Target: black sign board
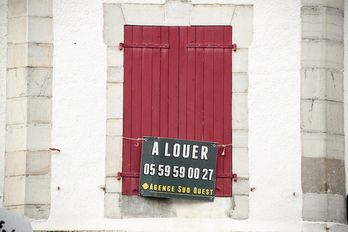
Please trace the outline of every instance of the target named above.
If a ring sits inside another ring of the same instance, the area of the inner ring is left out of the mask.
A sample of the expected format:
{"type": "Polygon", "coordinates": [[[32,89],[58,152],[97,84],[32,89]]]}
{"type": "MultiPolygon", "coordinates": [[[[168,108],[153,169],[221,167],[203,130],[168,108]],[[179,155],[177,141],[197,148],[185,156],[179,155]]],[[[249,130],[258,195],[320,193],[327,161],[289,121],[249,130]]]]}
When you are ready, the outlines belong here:
{"type": "Polygon", "coordinates": [[[217,151],[217,143],[187,140],[174,139],[154,137],[144,137],[142,153],[139,191],[139,195],[144,196],[171,198],[180,198],[209,201],[213,201],[215,192],[215,182],[217,151]]]}

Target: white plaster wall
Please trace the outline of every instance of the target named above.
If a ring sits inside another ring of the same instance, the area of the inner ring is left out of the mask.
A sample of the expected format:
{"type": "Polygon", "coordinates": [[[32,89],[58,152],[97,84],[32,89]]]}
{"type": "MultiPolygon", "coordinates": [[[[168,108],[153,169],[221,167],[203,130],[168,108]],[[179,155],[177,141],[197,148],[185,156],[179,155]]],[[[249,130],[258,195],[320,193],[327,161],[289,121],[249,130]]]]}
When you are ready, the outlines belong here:
{"type": "MultiPolygon", "coordinates": [[[[344,45],[345,43],[344,50],[344,91],[344,100],[345,98],[344,105],[345,105],[344,109],[345,113],[344,117],[345,131],[345,136],[348,132],[348,82],[348,71],[347,73],[348,65],[348,18],[345,14],[344,21],[344,45]]],[[[346,135],[345,138],[345,150],[346,178],[346,192],[348,196],[348,146],[348,140],[346,135]]],[[[345,4],[345,12],[348,12],[348,4],[346,1],[345,4]]]]}
{"type": "Polygon", "coordinates": [[[4,180],[5,148],[5,142],[6,120],[6,76],[7,54],[7,0],[0,0],[0,207],[4,206],[3,205],[3,190],[4,180]]]}
{"type": "MultiPolygon", "coordinates": [[[[105,132],[106,110],[106,47],[103,41],[103,18],[102,3],[136,2],[163,3],[163,1],[74,0],[53,1],[54,30],[53,117],[52,146],[60,149],[61,153],[53,153],[52,164],[52,189],[51,214],[48,220],[32,220],[33,230],[86,230],[99,229],[140,231],[301,231],[301,209],[302,205],[301,186],[300,100],[300,59],[301,35],[300,0],[279,0],[275,1],[263,0],[240,0],[204,1],[218,3],[254,4],[254,34],[253,43],[249,50],[249,154],[250,186],[256,188],[250,195],[250,219],[240,221],[229,219],[157,219],[104,219],[104,192],[100,189],[105,183],[105,132]]],[[[205,3],[202,1],[192,1],[196,3],[205,3]]]]}

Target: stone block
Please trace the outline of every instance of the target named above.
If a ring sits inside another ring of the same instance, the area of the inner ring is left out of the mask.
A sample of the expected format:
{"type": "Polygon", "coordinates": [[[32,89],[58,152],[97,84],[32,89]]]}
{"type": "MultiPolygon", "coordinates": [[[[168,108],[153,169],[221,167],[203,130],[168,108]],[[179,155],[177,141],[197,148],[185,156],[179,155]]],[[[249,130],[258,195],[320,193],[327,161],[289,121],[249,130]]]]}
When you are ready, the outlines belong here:
{"type": "Polygon", "coordinates": [[[27,126],[25,125],[8,125],[6,129],[6,144],[5,148],[6,152],[23,151],[25,151],[27,147],[27,126]]]}
{"type": "Polygon", "coordinates": [[[27,65],[30,66],[43,67],[48,68],[52,68],[53,62],[53,44],[35,44],[29,43],[28,46],[28,54],[27,65]]]}
{"type": "Polygon", "coordinates": [[[7,88],[7,98],[22,97],[27,96],[27,81],[26,68],[18,68],[16,69],[11,69],[7,71],[7,82],[6,80],[7,88]]]}
{"type": "Polygon", "coordinates": [[[12,176],[25,175],[26,173],[26,153],[25,151],[21,151],[19,152],[7,152],[5,156],[6,160],[5,165],[5,176],[12,176]]]}
{"type": "MultiPolygon", "coordinates": [[[[348,231],[348,225],[344,224],[334,224],[330,226],[328,231],[331,232],[344,232],[348,231]]],[[[324,231],[324,232],[328,232],[326,231],[328,230],[324,231]]]]}
{"type": "Polygon", "coordinates": [[[8,16],[9,18],[14,17],[20,17],[27,16],[27,1],[25,0],[9,0],[8,3],[8,16]]]}
{"type": "Polygon", "coordinates": [[[324,158],[314,158],[302,157],[302,187],[303,193],[327,193],[334,194],[345,195],[345,170],[344,161],[340,160],[324,158]]]}
{"type": "Polygon", "coordinates": [[[27,150],[31,151],[35,151],[48,150],[51,146],[51,124],[28,124],[27,141],[27,150]]]}
{"type": "Polygon", "coordinates": [[[345,182],[346,184],[345,177],[345,167],[344,160],[328,159],[326,159],[326,169],[327,175],[328,189],[328,193],[333,194],[338,194],[342,196],[346,196],[345,182]]]}
{"type": "Polygon", "coordinates": [[[26,212],[23,214],[31,218],[40,219],[45,219],[49,218],[50,212],[50,208],[51,208],[50,204],[46,204],[48,205],[25,205],[24,211],[26,212]]]}
{"type": "Polygon", "coordinates": [[[312,231],[319,232],[327,232],[327,225],[324,223],[316,223],[303,221],[302,224],[302,232],[314,232],[312,231]]]}
{"type": "Polygon", "coordinates": [[[249,193],[249,180],[243,179],[238,179],[237,181],[233,181],[232,184],[232,194],[235,195],[248,195],[249,193]]]}
{"type": "Polygon", "coordinates": [[[121,193],[122,189],[122,181],[117,179],[117,177],[106,177],[106,183],[105,181],[106,191],[108,193],[121,193]]]}
{"type": "Polygon", "coordinates": [[[232,70],[233,74],[231,75],[235,75],[235,73],[247,73],[248,71],[248,49],[237,49],[237,50],[235,53],[233,50],[232,55],[232,70]]]}
{"type": "Polygon", "coordinates": [[[51,187],[51,179],[50,175],[36,175],[32,176],[30,175],[26,177],[26,186],[25,203],[28,204],[32,205],[39,204],[50,204],[51,192],[50,185],[51,187]]]}
{"type": "Polygon", "coordinates": [[[105,175],[108,176],[117,176],[117,172],[122,172],[122,137],[118,136],[111,136],[107,135],[106,138],[106,159],[105,164],[106,162],[105,171],[105,175]]]}
{"type": "Polygon", "coordinates": [[[7,48],[7,58],[8,56],[7,63],[7,68],[15,68],[22,67],[26,66],[27,62],[26,63],[27,53],[27,45],[25,44],[9,44],[7,48]]]}
{"type": "Polygon", "coordinates": [[[12,177],[6,177],[4,181],[4,207],[8,206],[19,205],[25,204],[25,176],[16,176],[12,177]]]}
{"type": "Polygon", "coordinates": [[[28,2],[28,15],[31,16],[51,17],[53,17],[53,0],[31,0],[29,1],[28,2]]]}
{"type": "Polygon", "coordinates": [[[168,1],[165,3],[166,15],[166,25],[169,26],[189,26],[190,24],[190,18],[191,10],[192,6],[190,2],[176,1],[168,1]]]}
{"type": "Polygon", "coordinates": [[[122,7],[118,4],[105,4],[103,5],[104,15],[104,20],[103,31],[104,41],[107,46],[118,46],[119,44],[120,43],[124,41],[124,29],[123,29],[125,24],[124,17],[121,8],[122,7]]]}
{"type": "Polygon", "coordinates": [[[315,99],[330,100],[334,101],[343,102],[344,97],[343,78],[343,72],[339,71],[323,69],[309,68],[305,68],[301,70],[301,99],[315,99]]]}
{"type": "Polygon", "coordinates": [[[303,193],[327,193],[328,189],[328,186],[326,170],[326,160],[322,158],[312,158],[302,157],[302,167],[301,171],[302,181],[302,189],[303,193]]]}
{"type": "Polygon", "coordinates": [[[190,25],[231,25],[232,17],[235,7],[234,5],[210,5],[206,4],[208,5],[193,5],[191,13],[190,25]]]}
{"type": "Polygon", "coordinates": [[[119,83],[123,83],[124,79],[124,72],[122,67],[112,68],[114,67],[108,67],[107,70],[107,81],[110,82],[119,83]]]}
{"type": "Polygon", "coordinates": [[[106,218],[114,219],[121,218],[122,216],[119,203],[120,201],[120,195],[115,193],[105,193],[104,198],[105,211],[104,212],[106,218]]]}
{"type": "Polygon", "coordinates": [[[41,17],[29,17],[28,20],[28,42],[37,43],[53,43],[53,18],[41,17]]]}
{"type": "Polygon", "coordinates": [[[42,96],[51,97],[52,95],[52,80],[53,72],[52,68],[28,68],[27,71],[28,92],[28,96],[42,96]]]}
{"type": "Polygon", "coordinates": [[[239,129],[243,130],[244,129],[248,129],[248,94],[246,93],[232,93],[232,128],[237,130],[239,129]]]}
{"type": "Polygon", "coordinates": [[[125,24],[130,25],[164,25],[165,23],[165,14],[164,5],[148,4],[122,4],[121,6],[122,8],[125,20],[125,24]]]}
{"type": "Polygon", "coordinates": [[[341,160],[344,160],[345,142],[344,135],[339,135],[324,133],[301,133],[302,139],[301,145],[302,149],[302,156],[306,157],[321,158],[329,158],[341,160]]]}
{"type": "Polygon", "coordinates": [[[27,122],[28,118],[27,105],[27,98],[25,97],[21,97],[19,98],[7,99],[7,103],[6,118],[7,125],[16,124],[22,123],[22,124],[27,122]]]}
{"type": "Polygon", "coordinates": [[[51,174],[51,152],[49,151],[28,151],[26,155],[26,174],[33,175],[42,175],[51,174]]]}
{"type": "Polygon", "coordinates": [[[233,16],[232,23],[232,31],[233,29],[232,37],[233,43],[236,43],[238,48],[248,48],[251,44],[253,40],[253,6],[251,5],[239,5],[241,6],[236,6],[233,16]]]}
{"type": "Polygon", "coordinates": [[[237,174],[237,177],[249,178],[249,166],[248,149],[246,148],[233,148],[232,151],[232,163],[233,167],[232,168],[232,172],[237,174]]]}
{"type": "Polygon", "coordinates": [[[247,148],[248,146],[248,130],[232,130],[232,140],[233,148],[247,148]]]}
{"type": "Polygon", "coordinates": [[[339,41],[343,41],[344,27],[344,15],[343,10],[336,9],[332,8],[322,7],[302,7],[301,11],[302,25],[302,32],[301,34],[302,38],[319,39],[326,39],[339,41]]]}
{"type": "Polygon", "coordinates": [[[113,67],[123,67],[123,50],[119,50],[119,48],[117,47],[107,47],[107,65],[113,67]]]}
{"type": "Polygon", "coordinates": [[[344,10],[344,0],[310,0],[301,0],[302,6],[310,6],[308,7],[317,6],[328,7],[337,8],[343,10],[344,10]]]}
{"type": "Polygon", "coordinates": [[[344,135],[344,107],[343,103],[332,102],[330,101],[305,100],[301,100],[301,128],[303,132],[323,132],[344,135]]]}
{"type": "Polygon", "coordinates": [[[18,17],[14,18],[9,18],[8,21],[8,26],[7,33],[8,31],[8,36],[7,38],[9,43],[23,43],[27,42],[27,29],[28,27],[27,22],[28,18],[26,17],[18,17]]]}
{"type": "Polygon", "coordinates": [[[7,71],[7,97],[9,98],[29,96],[41,96],[52,97],[52,72],[53,72],[52,68],[18,68],[16,69],[11,69],[7,71]]]}
{"type": "Polygon", "coordinates": [[[114,84],[108,83],[107,86],[107,118],[123,118],[123,84],[114,84]]]}
{"type": "Polygon", "coordinates": [[[248,219],[249,215],[249,196],[240,196],[236,195],[238,196],[233,196],[234,204],[233,211],[232,209],[231,216],[234,220],[235,219],[239,220],[248,219]]]}
{"type": "Polygon", "coordinates": [[[122,136],[123,134],[123,120],[121,119],[108,119],[106,123],[106,134],[109,135],[115,135],[122,136]]]}
{"type": "Polygon", "coordinates": [[[302,67],[307,68],[323,68],[339,70],[343,70],[344,66],[343,62],[344,60],[344,54],[343,56],[344,47],[343,43],[326,40],[302,40],[301,51],[301,57],[302,67]]]}
{"type": "Polygon", "coordinates": [[[213,219],[220,218],[218,219],[227,218],[229,214],[232,207],[232,203],[231,198],[225,197],[215,197],[213,205],[211,202],[195,201],[196,200],[177,199],[172,199],[173,203],[175,206],[176,218],[186,218],[184,219],[192,218],[213,219]]]}
{"type": "Polygon", "coordinates": [[[340,195],[338,195],[328,194],[328,221],[330,222],[347,223],[347,217],[346,200],[344,196],[340,195]]]}
{"type": "Polygon", "coordinates": [[[28,100],[28,110],[27,108],[28,114],[28,122],[31,123],[51,123],[52,121],[52,101],[50,98],[42,97],[29,97],[28,100]]]}
{"type": "Polygon", "coordinates": [[[161,198],[141,197],[134,195],[120,195],[121,210],[124,218],[151,218],[155,217],[168,218],[176,216],[176,212],[172,200],[168,198],[161,198]]]}
{"type": "Polygon", "coordinates": [[[232,76],[232,92],[235,93],[247,93],[248,91],[248,85],[249,87],[248,78],[248,74],[246,73],[234,73],[232,76]]]}
{"type": "Polygon", "coordinates": [[[328,215],[328,203],[327,194],[307,193],[303,195],[303,203],[302,214],[303,220],[308,221],[327,221],[328,215]]]}

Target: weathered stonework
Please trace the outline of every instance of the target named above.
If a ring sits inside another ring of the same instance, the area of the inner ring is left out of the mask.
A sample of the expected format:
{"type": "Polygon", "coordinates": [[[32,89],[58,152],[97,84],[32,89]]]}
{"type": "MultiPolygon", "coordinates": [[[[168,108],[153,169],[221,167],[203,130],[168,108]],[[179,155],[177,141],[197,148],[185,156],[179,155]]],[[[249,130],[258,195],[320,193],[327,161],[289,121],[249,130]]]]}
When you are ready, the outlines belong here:
{"type": "Polygon", "coordinates": [[[48,218],[50,213],[51,193],[51,153],[49,149],[51,145],[52,110],[52,77],[53,55],[53,33],[52,0],[39,1],[35,0],[14,0],[8,2],[7,85],[6,140],[4,195],[4,206],[10,210],[34,218],[48,218]]]}
{"type": "Polygon", "coordinates": [[[200,203],[195,202],[191,204],[192,211],[200,212],[201,217],[230,217],[236,219],[247,219],[249,215],[249,181],[248,146],[248,49],[252,42],[253,36],[253,7],[249,5],[235,5],[229,4],[219,5],[193,4],[189,1],[165,1],[165,4],[104,4],[104,41],[107,46],[107,97],[106,148],[106,166],[105,217],[109,218],[138,217],[187,217],[185,210],[181,210],[181,201],[176,199],[141,199],[137,196],[129,196],[121,195],[122,187],[121,181],[117,180],[117,172],[122,171],[123,83],[123,51],[119,51],[118,44],[123,41],[124,24],[133,25],[189,26],[200,25],[233,25],[233,43],[237,43],[238,49],[232,56],[232,80],[233,84],[232,95],[233,102],[232,137],[233,151],[232,158],[233,172],[238,174],[238,181],[233,183],[233,197],[216,198],[207,214],[204,214],[200,203]],[[146,210],[149,205],[155,206],[156,210],[146,210]]]}
{"type": "Polygon", "coordinates": [[[301,16],[302,20],[301,85],[301,112],[302,154],[302,183],[303,199],[302,212],[303,221],[318,222],[325,224],[303,223],[303,231],[317,230],[330,231],[340,231],[340,229],[330,226],[324,222],[335,222],[345,224],[347,220],[345,207],[346,203],[344,147],[344,121],[343,76],[344,61],[343,50],[343,44],[344,0],[333,1],[321,0],[302,0],[301,16]]]}

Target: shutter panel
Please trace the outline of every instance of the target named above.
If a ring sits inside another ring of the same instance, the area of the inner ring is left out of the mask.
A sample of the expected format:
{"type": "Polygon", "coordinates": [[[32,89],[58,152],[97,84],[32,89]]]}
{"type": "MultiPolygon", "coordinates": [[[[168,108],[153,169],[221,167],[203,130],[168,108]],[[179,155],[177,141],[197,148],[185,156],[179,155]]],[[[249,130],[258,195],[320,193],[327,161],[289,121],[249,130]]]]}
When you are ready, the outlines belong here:
{"type": "MultiPolygon", "coordinates": [[[[140,138],[144,136],[153,136],[217,142],[221,144],[231,144],[231,123],[232,74],[231,48],[209,48],[210,44],[221,45],[231,44],[232,38],[232,28],[228,26],[218,27],[153,27],[125,26],[125,45],[132,44],[132,46],[127,46],[124,51],[124,137],[133,138],[140,138]],[[153,44],[169,45],[169,50],[163,46],[157,48],[153,44]],[[199,46],[187,46],[193,43],[199,46]],[[199,47],[203,44],[203,48],[199,47]]],[[[138,147],[136,140],[123,139],[123,176],[122,194],[133,195],[138,194],[139,178],[131,175],[139,175],[141,156],[141,142],[138,147]]],[[[226,147],[225,156],[221,155],[223,149],[218,147],[217,174],[231,174],[231,147],[226,147]]],[[[216,178],[215,196],[231,196],[231,178],[216,178]]]]}
{"type": "MultiPolygon", "coordinates": [[[[208,47],[209,44],[220,45],[232,44],[232,28],[227,26],[213,27],[180,27],[180,48],[179,71],[179,137],[182,139],[212,141],[222,144],[231,144],[232,120],[231,112],[232,96],[232,47],[228,48],[208,47]],[[188,44],[196,44],[197,46],[188,46],[188,44]]],[[[221,155],[223,150],[222,146],[218,148],[217,169],[216,174],[231,174],[231,146],[225,148],[225,156],[221,155]]],[[[231,178],[216,177],[216,196],[231,196],[231,178]]]]}

